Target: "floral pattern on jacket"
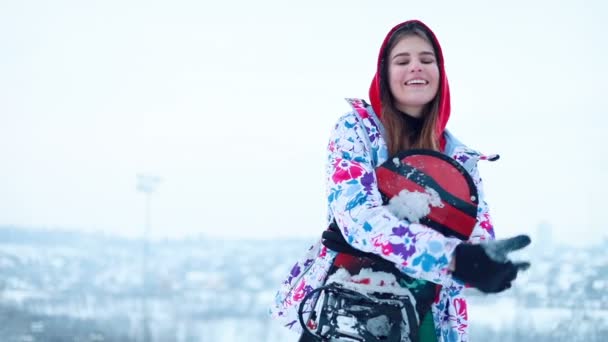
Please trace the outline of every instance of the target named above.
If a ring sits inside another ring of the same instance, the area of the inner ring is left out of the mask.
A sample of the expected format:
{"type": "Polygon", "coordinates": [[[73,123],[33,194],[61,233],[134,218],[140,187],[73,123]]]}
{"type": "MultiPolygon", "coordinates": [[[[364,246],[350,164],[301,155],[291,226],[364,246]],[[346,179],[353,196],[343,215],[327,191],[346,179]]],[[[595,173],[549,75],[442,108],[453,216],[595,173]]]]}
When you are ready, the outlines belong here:
{"type": "MultiPolygon", "coordinates": [[[[387,145],[381,134],[381,128],[373,117],[356,110],[341,117],[333,129],[328,146],[327,176],[328,224],[335,218],[348,242],[354,247],[362,251],[375,253],[392,262],[406,275],[442,285],[432,307],[436,331],[439,341],[458,342],[468,340],[467,304],[462,292],[464,285],[452,278],[448,268],[455,248],[461,241],[455,238],[449,238],[426,226],[398,219],[383,206],[381,195],[378,189],[374,169],[388,158],[387,145]]],[[[294,264],[275,297],[275,304],[270,310],[271,315],[289,328],[301,333],[297,312],[300,303],[306,294],[324,284],[336,253],[326,248],[320,240],[311,246],[302,258],[294,264]]],[[[444,152],[462,164],[471,175],[478,190],[479,200],[477,223],[468,242],[474,243],[495,238],[483,193],[482,184],[477,167],[477,161],[489,158],[468,148],[446,131],[447,144],[444,152]]],[[[311,311],[311,300],[304,309],[305,314],[311,311]]]]}

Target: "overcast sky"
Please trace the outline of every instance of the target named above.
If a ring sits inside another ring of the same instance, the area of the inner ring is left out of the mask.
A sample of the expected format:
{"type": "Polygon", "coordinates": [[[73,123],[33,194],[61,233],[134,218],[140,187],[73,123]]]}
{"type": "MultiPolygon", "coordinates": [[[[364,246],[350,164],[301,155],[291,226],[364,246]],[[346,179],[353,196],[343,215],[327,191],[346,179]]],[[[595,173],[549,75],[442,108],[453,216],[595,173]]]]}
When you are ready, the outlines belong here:
{"type": "Polygon", "coordinates": [[[325,221],[324,163],[326,142],[335,120],[349,109],[344,97],[366,97],[381,40],[392,26],[407,19],[420,18],[434,30],[443,47],[452,95],[452,116],[448,128],[468,145],[485,153],[500,153],[501,161],[480,165],[498,236],[534,231],[543,221],[551,225],[556,239],[583,244],[607,237],[604,220],[608,158],[604,147],[608,124],[606,107],[608,7],[603,1],[474,1],[200,1],[4,1],[0,4],[0,225],[94,230],[137,236],[144,226],[145,196],[136,191],[136,174],[148,172],[163,178],[151,200],[151,225],[154,236],[178,237],[197,233],[227,237],[309,237],[321,234],[325,221]]]}

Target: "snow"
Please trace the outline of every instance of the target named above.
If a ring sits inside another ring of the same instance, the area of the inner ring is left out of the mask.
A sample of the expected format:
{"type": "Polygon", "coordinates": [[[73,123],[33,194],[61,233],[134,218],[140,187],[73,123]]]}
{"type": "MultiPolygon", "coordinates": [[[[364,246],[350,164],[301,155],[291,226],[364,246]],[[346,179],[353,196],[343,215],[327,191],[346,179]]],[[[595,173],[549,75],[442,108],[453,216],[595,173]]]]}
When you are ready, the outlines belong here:
{"type": "Polygon", "coordinates": [[[389,320],[387,316],[383,315],[369,319],[366,323],[366,328],[369,332],[375,336],[387,336],[389,332],[391,325],[389,320]]]}
{"type": "MultiPolygon", "coordinates": [[[[300,335],[282,327],[268,316],[268,308],[272,305],[276,291],[293,265],[295,257],[307,249],[312,241],[229,241],[221,243],[204,240],[183,244],[151,246],[150,277],[154,282],[146,306],[154,340],[183,342],[196,340],[221,342],[238,341],[296,342],[300,335]],[[234,254],[240,254],[243,258],[233,259],[234,254]]],[[[99,331],[88,331],[85,340],[93,340],[92,333],[98,333],[99,339],[112,340],[107,334],[118,330],[133,340],[139,340],[142,318],[140,249],[136,245],[102,244],[94,248],[83,248],[76,233],[72,245],[0,244],[0,311],[3,307],[15,320],[3,326],[5,340],[17,340],[27,335],[38,341],[60,329],[70,333],[78,320],[87,319],[83,326],[91,328],[98,321],[105,325],[99,331]]],[[[605,252],[608,243],[596,247],[571,249],[561,246],[542,245],[542,249],[529,251],[533,267],[518,277],[512,289],[498,295],[467,293],[472,342],[492,340],[526,342],[563,341],[565,333],[575,337],[571,341],[603,342],[608,331],[607,257],[605,252]],[[514,335],[519,330],[523,336],[514,335]]],[[[342,279],[360,280],[369,276],[371,284],[389,283],[393,280],[386,273],[370,274],[365,271],[356,278],[344,273],[342,279]]]]}
{"type": "MultiPolygon", "coordinates": [[[[529,327],[536,331],[548,333],[562,325],[564,321],[576,320],[580,319],[580,314],[575,314],[572,310],[563,308],[522,308],[521,304],[513,298],[499,297],[498,299],[494,298],[486,298],[480,301],[470,300],[469,307],[469,316],[472,327],[479,326],[484,326],[489,327],[494,331],[502,331],[511,329],[511,327],[529,327]]],[[[608,310],[586,310],[590,315],[608,324],[608,310]]]]}
{"type": "Polygon", "coordinates": [[[604,280],[594,280],[592,283],[592,288],[596,290],[600,290],[605,289],[608,287],[607,284],[608,282],[604,280]]]}
{"type": "Polygon", "coordinates": [[[10,302],[18,305],[22,305],[25,301],[29,300],[38,299],[45,299],[49,296],[38,291],[27,290],[11,289],[6,289],[0,292],[0,302],[10,302]]]}
{"type": "Polygon", "coordinates": [[[390,199],[387,207],[397,218],[406,219],[412,223],[419,223],[421,219],[430,213],[430,207],[443,207],[439,194],[433,189],[427,186],[424,193],[416,191],[403,190],[397,195],[390,199]]]}
{"type": "Polygon", "coordinates": [[[411,297],[413,303],[415,303],[413,296],[409,290],[399,285],[394,275],[386,272],[374,271],[368,268],[363,268],[358,275],[351,275],[347,270],[340,268],[328,278],[326,284],[338,283],[349,289],[362,293],[374,293],[372,292],[386,293],[386,292],[398,295],[402,295],[411,297]]]}
{"type": "Polygon", "coordinates": [[[355,336],[357,335],[356,322],[357,321],[353,318],[355,317],[345,316],[338,316],[337,319],[337,324],[341,332],[355,336]]]}

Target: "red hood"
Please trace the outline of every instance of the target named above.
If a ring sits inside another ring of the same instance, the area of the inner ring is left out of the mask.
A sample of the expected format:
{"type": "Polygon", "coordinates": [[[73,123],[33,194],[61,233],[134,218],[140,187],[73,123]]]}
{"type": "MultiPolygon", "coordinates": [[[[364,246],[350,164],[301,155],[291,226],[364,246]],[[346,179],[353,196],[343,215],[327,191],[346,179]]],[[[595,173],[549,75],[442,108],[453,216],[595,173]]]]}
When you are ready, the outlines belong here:
{"type": "Polygon", "coordinates": [[[392,28],[385,38],[380,49],[377,64],[377,69],[372,81],[369,91],[369,95],[370,101],[375,113],[379,116],[382,114],[382,105],[380,93],[380,85],[381,63],[386,48],[391,36],[401,27],[409,23],[417,23],[425,28],[434,42],[439,63],[440,76],[441,80],[440,85],[439,94],[441,94],[441,100],[439,104],[439,114],[437,124],[437,136],[440,137],[440,144],[443,150],[445,143],[443,133],[446,127],[450,114],[450,95],[448,82],[444,67],[444,59],[440,45],[434,33],[423,22],[416,20],[410,20],[399,24],[392,28]]]}

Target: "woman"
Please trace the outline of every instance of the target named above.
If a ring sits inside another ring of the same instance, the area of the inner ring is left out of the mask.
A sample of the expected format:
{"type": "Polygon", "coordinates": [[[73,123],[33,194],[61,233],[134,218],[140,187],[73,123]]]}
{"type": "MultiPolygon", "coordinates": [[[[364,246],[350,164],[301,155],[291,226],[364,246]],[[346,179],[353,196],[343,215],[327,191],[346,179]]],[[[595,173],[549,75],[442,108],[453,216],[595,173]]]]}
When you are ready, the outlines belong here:
{"type": "MultiPolygon", "coordinates": [[[[499,292],[509,287],[519,270],[529,265],[511,263],[505,256],[506,252],[529,244],[529,238],[519,239],[515,248],[512,240],[500,246],[479,244],[494,239],[494,233],[483,194],[481,179],[477,170],[477,160],[496,160],[497,157],[482,155],[466,147],[445,130],[450,113],[450,96],[441,48],[433,32],[421,21],[413,20],[396,25],[387,35],[380,49],[376,72],[369,91],[371,107],[361,100],[350,100],[355,110],[340,118],[332,132],[328,148],[327,178],[328,222],[333,224],[333,231],[353,249],[380,257],[394,265],[405,279],[416,280],[426,294],[421,297],[426,303],[427,311],[419,311],[420,341],[468,341],[467,305],[462,292],[465,283],[486,292],[499,292]],[[383,200],[377,186],[375,168],[398,152],[415,148],[439,151],[457,160],[470,174],[477,188],[479,203],[476,225],[467,243],[453,237],[447,237],[427,226],[398,218],[383,205],[383,200]],[[493,256],[488,250],[493,248],[504,249],[493,256]]],[[[275,306],[270,310],[273,316],[283,321],[286,326],[297,331],[301,331],[297,316],[298,306],[306,294],[323,285],[336,268],[336,249],[328,249],[327,236],[311,247],[301,261],[295,264],[276,296],[275,306]]],[[[312,304],[306,307],[307,312],[311,310],[312,304]]]]}

